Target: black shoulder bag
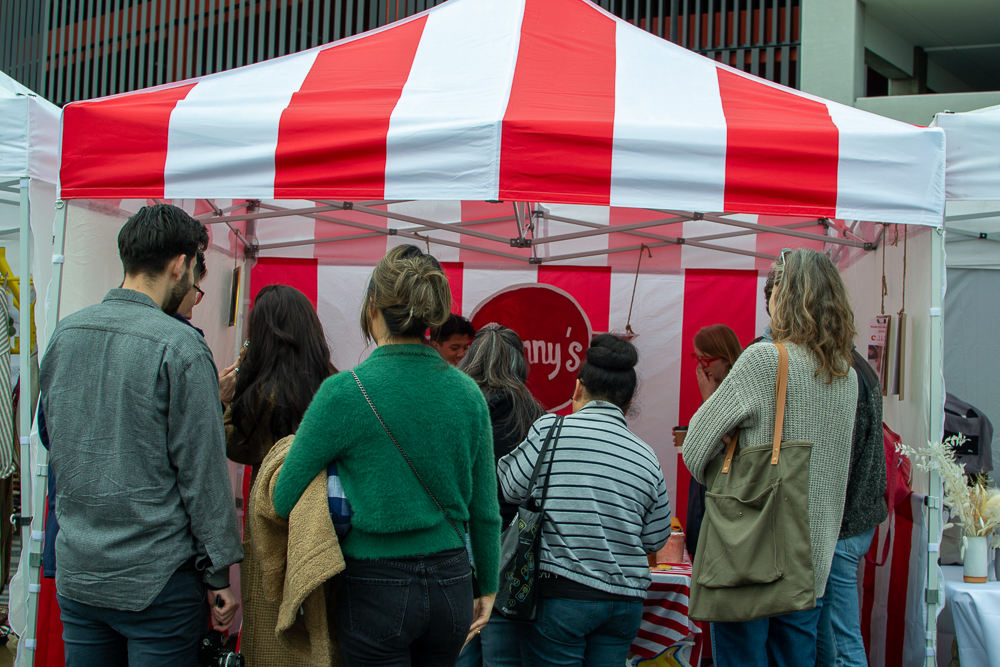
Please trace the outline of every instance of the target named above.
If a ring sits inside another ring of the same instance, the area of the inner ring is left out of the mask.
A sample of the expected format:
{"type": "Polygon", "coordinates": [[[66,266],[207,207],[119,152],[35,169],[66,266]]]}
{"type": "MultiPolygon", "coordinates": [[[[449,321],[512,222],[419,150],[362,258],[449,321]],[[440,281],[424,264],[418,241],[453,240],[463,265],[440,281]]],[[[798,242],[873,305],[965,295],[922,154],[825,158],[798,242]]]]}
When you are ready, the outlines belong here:
{"type": "Polygon", "coordinates": [[[538,580],[542,524],[544,516],[544,506],[550,480],[555,447],[565,417],[558,416],[547,433],[529,481],[525,501],[518,509],[518,514],[504,531],[501,544],[500,577],[498,592],[494,606],[494,611],[510,621],[535,621],[537,614],[538,580]],[[552,450],[540,500],[535,501],[531,497],[541,466],[550,445],[552,450]]]}
{"type": "MultiPolygon", "coordinates": [[[[351,370],[351,374],[377,419],[428,495],[432,500],[463,543],[467,549],[471,548],[465,537],[445,511],[443,507],[426,484],[415,467],[390,430],[373,403],[356,373],[351,370]]],[[[470,562],[473,572],[472,582],[473,588],[473,594],[475,598],[480,597],[481,593],[470,551],[470,562]]]]}

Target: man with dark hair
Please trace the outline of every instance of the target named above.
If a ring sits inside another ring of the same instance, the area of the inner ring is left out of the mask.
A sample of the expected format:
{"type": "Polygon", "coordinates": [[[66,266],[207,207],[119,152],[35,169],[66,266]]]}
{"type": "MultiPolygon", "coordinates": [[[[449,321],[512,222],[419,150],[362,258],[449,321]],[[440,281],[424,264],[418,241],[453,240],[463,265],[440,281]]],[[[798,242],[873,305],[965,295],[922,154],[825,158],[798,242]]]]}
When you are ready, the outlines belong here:
{"type": "Polygon", "coordinates": [[[56,328],[40,368],[41,402],[48,428],[51,467],[56,479],[55,512],[61,527],[54,543],[57,560],[56,580],[68,666],[91,667],[158,664],[196,665],[199,642],[210,625],[221,631],[230,628],[239,604],[229,585],[229,566],[243,559],[227,462],[217,374],[204,338],[172,317],[192,286],[196,255],[208,246],[206,227],[173,205],[145,207],[129,219],[119,234],[119,249],[126,276],[121,288],[111,290],[101,303],[63,318],[56,328]]]}
{"type": "Polygon", "coordinates": [[[475,334],[475,330],[470,321],[462,316],[453,313],[446,322],[439,327],[430,328],[430,344],[450,365],[457,366],[467,353],[470,347],[472,338],[475,334]]]}

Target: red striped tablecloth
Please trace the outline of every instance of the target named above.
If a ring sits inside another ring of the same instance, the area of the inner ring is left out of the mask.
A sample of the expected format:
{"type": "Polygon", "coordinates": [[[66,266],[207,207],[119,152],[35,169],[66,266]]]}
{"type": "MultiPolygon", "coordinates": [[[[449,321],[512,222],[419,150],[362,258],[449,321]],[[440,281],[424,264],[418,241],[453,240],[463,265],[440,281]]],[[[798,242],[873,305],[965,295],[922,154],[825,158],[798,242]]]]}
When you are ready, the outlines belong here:
{"type": "Polygon", "coordinates": [[[668,569],[655,569],[651,571],[652,581],[646,597],[640,629],[631,649],[633,655],[632,664],[638,667],[698,667],[708,628],[703,627],[688,618],[688,600],[690,592],[691,566],[689,562],[682,565],[675,565],[668,569]]]}

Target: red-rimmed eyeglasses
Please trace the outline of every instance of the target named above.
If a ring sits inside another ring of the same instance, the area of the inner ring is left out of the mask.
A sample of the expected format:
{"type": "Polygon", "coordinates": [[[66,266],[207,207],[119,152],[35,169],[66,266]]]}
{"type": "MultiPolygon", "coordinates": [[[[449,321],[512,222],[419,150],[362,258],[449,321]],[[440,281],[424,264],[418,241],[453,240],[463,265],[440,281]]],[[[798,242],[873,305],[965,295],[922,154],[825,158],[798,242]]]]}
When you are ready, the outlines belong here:
{"type": "Polygon", "coordinates": [[[203,298],[206,292],[202,291],[199,286],[193,284],[192,288],[198,292],[195,299],[195,305],[199,304],[203,298]]]}
{"type": "Polygon", "coordinates": [[[721,359],[721,357],[701,357],[692,351],[691,356],[696,362],[700,366],[704,369],[707,369],[713,362],[721,359]]]}

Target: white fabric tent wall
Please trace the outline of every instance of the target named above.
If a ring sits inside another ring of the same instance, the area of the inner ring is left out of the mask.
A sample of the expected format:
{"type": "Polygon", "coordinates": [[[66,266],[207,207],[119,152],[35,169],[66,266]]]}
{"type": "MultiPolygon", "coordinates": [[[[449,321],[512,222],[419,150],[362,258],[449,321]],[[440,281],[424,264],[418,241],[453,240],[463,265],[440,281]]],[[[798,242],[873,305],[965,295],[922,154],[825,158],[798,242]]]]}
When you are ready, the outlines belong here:
{"type": "Polygon", "coordinates": [[[944,373],[949,392],[982,410],[994,424],[993,454],[994,470],[1000,469],[1000,391],[995,380],[1000,374],[1000,358],[992,351],[992,343],[1000,324],[1000,311],[993,307],[1000,284],[1000,105],[965,113],[939,113],[932,124],[945,129],[947,142],[946,189],[948,200],[946,207],[948,290],[944,305],[945,331],[944,373]]]}
{"type": "MultiPolygon", "coordinates": [[[[0,72],[0,187],[6,200],[15,200],[17,212],[16,236],[4,233],[5,239],[17,239],[8,244],[8,259],[19,277],[22,303],[31,303],[32,294],[29,282],[33,276],[37,298],[34,308],[22,308],[18,316],[22,352],[18,363],[23,375],[28,375],[37,364],[29,342],[32,319],[36,322],[39,350],[43,349],[47,315],[45,306],[52,265],[52,226],[58,167],[57,153],[60,109],[0,72]]],[[[39,484],[43,489],[47,468],[31,464],[39,461],[37,437],[29,438],[34,401],[32,381],[21,382],[19,417],[22,506],[22,551],[18,571],[34,557],[41,558],[41,539],[34,539],[41,527],[43,506],[33,501],[32,489],[39,484]]],[[[26,573],[10,582],[10,623],[23,635],[29,615],[35,614],[33,603],[36,597],[29,593],[29,581],[26,573]]],[[[34,649],[35,637],[29,636],[22,642],[27,650],[34,649]]],[[[2,203],[4,209],[12,208],[10,204],[2,203]]]]}

